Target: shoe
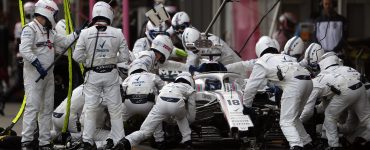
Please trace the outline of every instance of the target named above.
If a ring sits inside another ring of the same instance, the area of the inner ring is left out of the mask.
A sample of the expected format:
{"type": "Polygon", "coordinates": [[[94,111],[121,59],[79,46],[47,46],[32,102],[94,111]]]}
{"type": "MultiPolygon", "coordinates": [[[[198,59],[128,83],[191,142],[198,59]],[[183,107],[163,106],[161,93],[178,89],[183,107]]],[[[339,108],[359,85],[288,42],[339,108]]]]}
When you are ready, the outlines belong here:
{"type": "Polygon", "coordinates": [[[104,150],[108,150],[113,148],[114,146],[113,140],[111,139],[109,139],[105,140],[107,141],[106,145],[104,145],[104,150]]]}
{"type": "Polygon", "coordinates": [[[113,150],[131,150],[131,145],[129,141],[125,138],[122,138],[113,148],[113,150]]]}
{"type": "Polygon", "coordinates": [[[31,150],[38,149],[38,145],[35,145],[37,144],[33,141],[30,141],[26,142],[22,142],[21,144],[22,150],[31,150]]]}
{"type": "Polygon", "coordinates": [[[303,150],[303,147],[299,146],[294,146],[289,149],[291,150],[303,150]]]}
{"type": "Polygon", "coordinates": [[[52,144],[46,144],[48,145],[39,146],[39,150],[53,150],[54,148],[52,144]]]}
{"type": "Polygon", "coordinates": [[[167,143],[164,141],[160,141],[162,142],[156,142],[157,149],[160,150],[166,150],[167,149],[166,146],[167,143]]]}
{"type": "Polygon", "coordinates": [[[314,149],[314,146],[311,141],[310,143],[306,144],[303,146],[303,150],[310,150],[314,149]]]}
{"type": "Polygon", "coordinates": [[[192,150],[192,142],[193,141],[189,140],[184,142],[185,148],[187,150],[192,150]]]}
{"type": "Polygon", "coordinates": [[[95,145],[94,146],[87,142],[83,142],[79,148],[76,150],[96,150],[97,149],[95,145]]]}

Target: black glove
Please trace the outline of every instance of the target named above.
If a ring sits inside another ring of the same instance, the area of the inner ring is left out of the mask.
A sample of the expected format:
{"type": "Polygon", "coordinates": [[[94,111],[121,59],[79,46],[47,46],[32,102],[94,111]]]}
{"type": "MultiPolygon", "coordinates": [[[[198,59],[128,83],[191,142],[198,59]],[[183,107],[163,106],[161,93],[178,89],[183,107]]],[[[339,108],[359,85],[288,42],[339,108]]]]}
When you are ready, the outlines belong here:
{"type": "Polygon", "coordinates": [[[87,21],[83,22],[85,23],[80,27],[81,28],[75,29],[75,32],[78,36],[81,32],[81,30],[86,29],[84,28],[89,26],[89,22],[87,21]]]}
{"type": "Polygon", "coordinates": [[[44,79],[47,74],[47,70],[44,69],[41,64],[39,60],[37,59],[35,60],[31,63],[35,68],[36,68],[40,75],[40,78],[43,79],[44,79]]]}
{"type": "Polygon", "coordinates": [[[248,115],[255,114],[255,109],[251,107],[246,107],[248,106],[243,105],[243,113],[244,115],[248,115]]]}
{"type": "Polygon", "coordinates": [[[192,65],[190,65],[189,68],[189,72],[192,73],[198,71],[198,68],[192,65]]]}

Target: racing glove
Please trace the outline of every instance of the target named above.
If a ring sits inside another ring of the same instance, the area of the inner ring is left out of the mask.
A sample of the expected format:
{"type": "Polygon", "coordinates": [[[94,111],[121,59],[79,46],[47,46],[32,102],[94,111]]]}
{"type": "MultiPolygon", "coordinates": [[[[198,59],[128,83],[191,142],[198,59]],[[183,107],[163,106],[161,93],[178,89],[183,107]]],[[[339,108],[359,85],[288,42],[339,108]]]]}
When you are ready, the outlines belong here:
{"type": "Polygon", "coordinates": [[[44,69],[41,64],[39,60],[37,59],[35,60],[31,63],[35,68],[36,68],[40,75],[40,78],[43,79],[44,79],[47,74],[47,70],[44,69]]]}
{"type": "Polygon", "coordinates": [[[75,32],[78,36],[81,32],[81,30],[86,29],[84,28],[89,26],[89,22],[87,21],[85,21],[83,25],[79,28],[75,30],[75,32]]]}
{"type": "Polygon", "coordinates": [[[243,113],[244,115],[248,115],[255,114],[255,112],[254,108],[245,106],[244,104],[243,107],[243,113]]]}
{"type": "Polygon", "coordinates": [[[189,71],[190,73],[194,73],[194,72],[198,71],[198,68],[192,65],[189,66],[189,71]]]}

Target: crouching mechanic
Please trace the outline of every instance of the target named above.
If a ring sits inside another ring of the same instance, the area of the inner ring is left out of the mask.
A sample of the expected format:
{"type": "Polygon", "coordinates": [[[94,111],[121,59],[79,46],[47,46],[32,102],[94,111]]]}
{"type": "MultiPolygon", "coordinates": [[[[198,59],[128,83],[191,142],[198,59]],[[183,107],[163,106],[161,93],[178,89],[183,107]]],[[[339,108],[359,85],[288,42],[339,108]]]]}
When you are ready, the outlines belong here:
{"type": "Polygon", "coordinates": [[[85,74],[85,80],[83,93],[85,96],[85,113],[84,120],[85,124],[83,132],[83,142],[82,149],[92,149],[94,144],[93,135],[96,129],[96,118],[99,114],[94,110],[100,107],[100,103],[107,106],[110,117],[111,126],[110,137],[114,144],[124,137],[123,122],[121,113],[122,111],[122,99],[120,93],[120,89],[119,76],[116,67],[118,60],[129,60],[126,58],[117,58],[120,57],[129,57],[129,52],[126,41],[120,29],[117,29],[110,26],[113,20],[113,12],[111,6],[107,3],[100,1],[94,5],[92,14],[94,25],[82,31],[79,39],[77,42],[75,51],[72,57],[78,62],[84,64],[86,73],[85,74]],[[117,51],[119,54],[117,57],[117,51]],[[102,102],[100,98],[100,97],[102,97],[102,102]]]}
{"type": "MultiPolygon", "coordinates": [[[[142,64],[134,64],[129,70],[129,77],[125,79],[125,80],[122,84],[122,96],[124,100],[123,105],[123,121],[125,122],[131,117],[135,115],[141,115],[145,117],[148,115],[153,106],[155,102],[156,96],[158,95],[158,91],[164,86],[164,81],[162,81],[158,75],[151,73],[147,72],[146,66],[142,64]]],[[[154,138],[159,147],[163,146],[164,138],[164,133],[162,130],[162,125],[160,124],[156,129],[154,133],[154,138]]]]}
{"type": "Polygon", "coordinates": [[[24,80],[25,94],[27,98],[23,120],[22,139],[22,147],[25,149],[32,149],[37,147],[34,137],[34,132],[37,127],[36,123],[38,122],[39,132],[39,143],[40,149],[51,149],[52,145],[50,144],[51,136],[50,132],[51,128],[51,119],[54,103],[54,81],[53,68],[48,71],[45,69],[53,63],[55,52],[54,46],[57,46],[65,48],[75,39],[76,33],[71,34],[66,37],[62,35],[57,34],[53,29],[56,23],[55,16],[57,15],[58,9],[57,5],[53,1],[45,0],[39,0],[35,6],[35,19],[24,27],[21,37],[21,41],[19,49],[24,61],[24,80]],[[43,79],[38,82],[34,82],[40,77],[43,79]]]}
{"type": "Polygon", "coordinates": [[[301,149],[312,141],[310,137],[306,132],[299,117],[310,93],[312,89],[312,83],[310,75],[308,71],[299,65],[295,58],[284,54],[278,54],[278,50],[274,47],[275,43],[272,39],[266,36],[262,36],[258,41],[256,45],[256,52],[258,59],[253,68],[253,70],[244,90],[243,101],[244,107],[243,114],[249,114],[253,111],[251,107],[256,93],[259,87],[263,84],[266,79],[271,83],[283,90],[281,101],[280,126],[284,134],[290,145],[291,149],[297,150],[301,149]]]}
{"type": "MultiPolygon", "coordinates": [[[[360,137],[370,141],[370,110],[368,109],[370,105],[366,95],[365,87],[363,85],[360,80],[360,74],[355,70],[349,67],[343,66],[339,66],[339,58],[331,52],[323,55],[319,63],[320,67],[322,70],[318,76],[313,80],[314,88],[310,96],[309,101],[316,101],[317,98],[324,98],[321,105],[325,110],[324,129],[322,134],[322,138],[327,138],[330,149],[343,149],[341,144],[339,142],[338,127],[339,118],[343,112],[348,111],[348,118],[344,125],[339,126],[339,129],[344,131],[344,133],[350,135],[349,141],[353,141],[354,137],[360,137]]],[[[314,103],[312,104],[306,104],[301,119],[303,119],[314,111],[314,103]]]]}
{"type": "Polygon", "coordinates": [[[141,126],[140,130],[133,133],[127,136],[120,141],[116,148],[121,149],[130,150],[132,146],[138,145],[138,144],[152,135],[154,131],[160,124],[164,120],[170,117],[174,117],[179,127],[179,129],[182,135],[182,141],[187,147],[191,148],[191,130],[189,126],[188,115],[190,113],[195,112],[195,98],[194,81],[192,78],[191,74],[187,72],[182,72],[176,79],[174,83],[170,83],[164,86],[158,95],[156,103],[153,107],[149,114],[141,126]]]}

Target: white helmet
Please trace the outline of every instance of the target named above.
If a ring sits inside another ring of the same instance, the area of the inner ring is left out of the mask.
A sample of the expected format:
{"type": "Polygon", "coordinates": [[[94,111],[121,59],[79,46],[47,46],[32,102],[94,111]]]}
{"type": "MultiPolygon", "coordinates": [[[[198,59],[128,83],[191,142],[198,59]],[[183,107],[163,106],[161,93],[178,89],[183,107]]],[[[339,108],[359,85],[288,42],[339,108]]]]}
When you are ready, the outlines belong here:
{"type": "Polygon", "coordinates": [[[35,3],[33,2],[26,2],[23,7],[24,7],[24,12],[27,17],[29,15],[30,18],[34,18],[33,17],[35,10],[35,3]]]}
{"type": "MultiPolygon", "coordinates": [[[[189,85],[194,88],[194,81],[190,73],[188,72],[183,72],[179,74],[175,80],[175,84],[177,82],[181,82],[181,80],[186,80],[184,81],[188,82],[189,85]]],[[[182,83],[184,83],[183,81],[182,83]]]]}
{"type": "Polygon", "coordinates": [[[154,26],[151,21],[148,21],[146,26],[146,30],[145,33],[148,39],[151,41],[158,35],[161,34],[166,34],[166,31],[168,28],[167,24],[164,22],[161,23],[160,26],[154,26]]]}
{"type": "Polygon", "coordinates": [[[187,44],[196,43],[194,42],[201,38],[201,34],[197,29],[193,28],[186,28],[183,33],[181,38],[182,40],[183,47],[188,50],[194,50],[194,47],[189,47],[185,45],[187,44]]]}
{"type": "Polygon", "coordinates": [[[322,59],[319,63],[320,69],[323,70],[324,70],[330,67],[330,66],[339,65],[339,60],[338,56],[336,56],[334,52],[327,52],[329,53],[324,53],[326,54],[322,55],[322,59]]]}
{"type": "Polygon", "coordinates": [[[176,33],[178,33],[182,34],[187,27],[190,27],[190,19],[187,13],[183,12],[179,12],[175,14],[172,19],[171,23],[173,28],[176,33]]]}
{"type": "Polygon", "coordinates": [[[322,58],[322,57],[324,54],[325,53],[324,50],[321,45],[320,45],[316,43],[312,43],[306,50],[305,53],[305,57],[304,57],[307,61],[307,62],[310,66],[314,66],[318,64],[318,62],[320,62],[322,58]]]}
{"type": "Polygon", "coordinates": [[[94,18],[99,17],[103,17],[109,20],[109,23],[107,24],[112,24],[114,16],[112,7],[107,3],[102,1],[100,1],[96,3],[95,4],[92,11],[92,17],[94,21],[94,18]]]}
{"type": "Polygon", "coordinates": [[[158,35],[153,41],[151,47],[152,50],[161,53],[163,57],[162,58],[160,61],[160,63],[164,63],[169,57],[172,52],[173,48],[174,47],[172,42],[168,35],[158,35]]]}
{"type": "Polygon", "coordinates": [[[62,35],[66,35],[66,26],[65,21],[66,20],[63,19],[59,20],[55,27],[55,29],[57,33],[62,35]]]}
{"type": "Polygon", "coordinates": [[[277,47],[279,47],[274,40],[267,36],[262,36],[258,41],[256,44],[256,53],[257,57],[261,57],[261,54],[266,50],[270,48],[273,48],[277,50],[280,49],[277,47]]]}
{"type": "Polygon", "coordinates": [[[129,76],[130,75],[135,71],[140,69],[146,71],[147,73],[148,69],[147,66],[142,63],[138,62],[133,62],[133,64],[131,64],[129,69],[128,72],[129,76]]]}
{"type": "Polygon", "coordinates": [[[302,55],[302,54],[304,50],[304,45],[303,41],[300,37],[296,36],[293,37],[287,41],[285,46],[284,49],[284,53],[290,56],[298,56],[302,55]]]}
{"type": "Polygon", "coordinates": [[[56,16],[58,12],[58,8],[56,3],[54,1],[48,0],[39,0],[35,5],[35,14],[38,14],[45,17],[51,24],[53,29],[55,27],[56,23],[56,16]]]}

